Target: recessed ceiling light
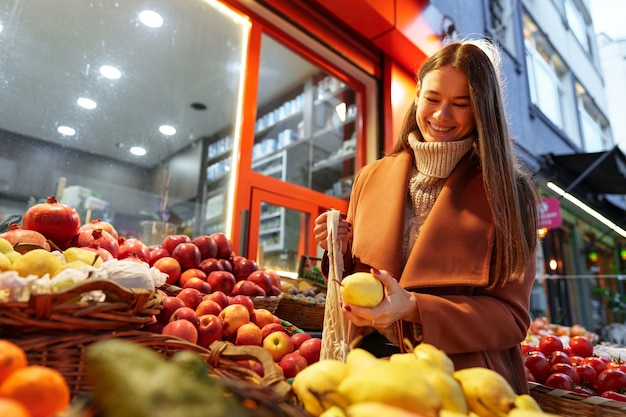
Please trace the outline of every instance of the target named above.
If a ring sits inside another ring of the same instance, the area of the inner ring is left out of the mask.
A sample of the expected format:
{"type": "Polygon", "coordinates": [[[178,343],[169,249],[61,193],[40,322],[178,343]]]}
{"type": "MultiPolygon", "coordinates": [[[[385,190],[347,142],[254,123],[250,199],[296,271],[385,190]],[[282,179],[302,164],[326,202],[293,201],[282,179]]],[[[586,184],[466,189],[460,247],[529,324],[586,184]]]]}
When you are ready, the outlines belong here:
{"type": "Polygon", "coordinates": [[[136,146],[134,146],[129,149],[130,153],[137,156],[142,156],[146,154],[147,152],[145,148],[136,146]]]}
{"type": "Polygon", "coordinates": [[[116,68],[112,66],[106,65],[104,65],[100,67],[100,73],[107,78],[112,79],[119,79],[121,76],[121,71],[116,68]]]}
{"type": "Polygon", "coordinates": [[[80,97],[77,101],[77,104],[83,108],[91,110],[96,108],[97,107],[97,103],[93,100],[84,97],[80,97]]]}
{"type": "Polygon", "coordinates": [[[163,134],[169,136],[173,135],[176,133],[176,129],[172,126],[168,125],[162,125],[159,127],[159,131],[163,134]]]}
{"type": "Polygon", "coordinates": [[[67,126],[59,126],[57,129],[58,132],[65,136],[71,136],[75,135],[76,131],[72,128],[67,126]]]}
{"type": "Polygon", "coordinates": [[[145,25],[152,28],[157,28],[162,26],[163,22],[163,18],[157,13],[153,11],[149,10],[145,10],[139,13],[139,17],[140,21],[145,25]]]}

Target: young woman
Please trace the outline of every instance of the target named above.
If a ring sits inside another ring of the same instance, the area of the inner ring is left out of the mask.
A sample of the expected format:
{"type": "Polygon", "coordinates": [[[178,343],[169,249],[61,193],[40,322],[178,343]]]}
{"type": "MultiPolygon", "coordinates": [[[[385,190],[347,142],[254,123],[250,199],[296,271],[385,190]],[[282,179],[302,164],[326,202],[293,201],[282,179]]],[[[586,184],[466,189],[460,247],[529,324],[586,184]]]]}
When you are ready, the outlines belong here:
{"type": "MultiPolygon", "coordinates": [[[[391,153],[361,169],[355,179],[346,220],[340,220],[338,236],[345,251],[344,276],[357,271],[370,271],[385,285],[386,297],[378,307],[366,308],[344,304],[341,312],[356,325],[374,329],[360,345],[383,357],[405,347],[403,341],[408,340],[414,345],[423,342],[437,346],[448,354],[458,369],[477,366],[488,367],[501,373],[518,393],[528,392],[520,346],[529,325],[529,298],[534,279],[537,217],[537,194],[530,177],[519,165],[516,158],[505,112],[499,72],[499,55],[495,47],[486,41],[453,41],[425,61],[418,74],[416,97],[405,118],[400,138],[391,153]]],[[[314,231],[318,244],[326,250],[326,213],[317,217],[314,231]]]]}

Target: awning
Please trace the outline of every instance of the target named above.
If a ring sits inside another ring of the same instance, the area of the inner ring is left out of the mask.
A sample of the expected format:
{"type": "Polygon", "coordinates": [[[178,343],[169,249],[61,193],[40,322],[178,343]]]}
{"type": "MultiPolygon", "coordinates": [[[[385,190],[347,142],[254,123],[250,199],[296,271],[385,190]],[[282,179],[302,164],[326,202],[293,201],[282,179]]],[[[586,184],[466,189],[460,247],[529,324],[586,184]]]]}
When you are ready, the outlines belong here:
{"type": "Polygon", "coordinates": [[[560,186],[567,191],[579,190],[596,194],[626,194],[626,156],[616,145],[613,149],[604,152],[590,153],[579,153],[559,155],[550,154],[544,155],[546,166],[558,180],[560,186]]]}

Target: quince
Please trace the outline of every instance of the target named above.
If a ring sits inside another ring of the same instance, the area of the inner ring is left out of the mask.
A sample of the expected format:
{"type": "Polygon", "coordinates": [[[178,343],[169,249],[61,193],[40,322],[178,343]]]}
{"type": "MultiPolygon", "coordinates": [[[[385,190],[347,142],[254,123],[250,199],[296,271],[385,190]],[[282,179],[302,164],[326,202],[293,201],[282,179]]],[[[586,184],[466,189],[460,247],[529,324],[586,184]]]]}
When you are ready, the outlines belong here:
{"type": "Polygon", "coordinates": [[[26,277],[30,275],[41,277],[47,274],[52,277],[63,267],[63,263],[61,259],[52,253],[44,249],[34,249],[23,254],[12,263],[11,269],[17,271],[18,275],[22,277],[26,277]]]}
{"type": "Polygon", "coordinates": [[[103,262],[102,258],[95,252],[85,249],[78,247],[71,247],[62,252],[67,263],[71,263],[77,261],[98,268],[103,262]]]}
{"type": "Polygon", "coordinates": [[[0,252],[0,272],[3,272],[9,270],[11,265],[11,261],[4,253],[0,252]]]}
{"type": "Polygon", "coordinates": [[[384,296],[384,289],[383,284],[370,273],[362,272],[357,272],[343,278],[340,284],[340,292],[342,300],[345,303],[363,307],[375,307],[381,302],[384,296]]]}
{"type": "Polygon", "coordinates": [[[7,240],[3,238],[0,238],[0,253],[2,253],[6,254],[6,253],[14,250],[13,245],[7,240]]]}
{"type": "Polygon", "coordinates": [[[347,405],[346,401],[337,391],[337,386],[348,374],[348,367],[344,362],[334,359],[325,359],[314,363],[301,370],[294,378],[292,384],[293,391],[297,398],[304,405],[305,410],[314,416],[319,416],[326,410],[333,406],[342,406],[347,405]]]}

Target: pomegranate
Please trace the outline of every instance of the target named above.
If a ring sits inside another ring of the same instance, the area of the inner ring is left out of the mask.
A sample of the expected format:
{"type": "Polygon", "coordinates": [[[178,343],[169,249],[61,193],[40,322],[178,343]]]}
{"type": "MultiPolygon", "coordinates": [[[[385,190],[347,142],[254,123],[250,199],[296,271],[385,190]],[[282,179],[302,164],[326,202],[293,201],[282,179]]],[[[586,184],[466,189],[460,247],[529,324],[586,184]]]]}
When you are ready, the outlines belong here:
{"type": "Polygon", "coordinates": [[[37,204],[28,208],[23,217],[22,228],[28,230],[33,230],[39,232],[56,245],[63,249],[68,247],[71,240],[77,233],[81,224],[80,216],[76,209],[70,206],[58,202],[56,196],[49,196],[45,203],[37,204]]]}
{"type": "Polygon", "coordinates": [[[19,225],[11,223],[9,226],[9,231],[0,234],[0,237],[5,239],[10,242],[14,246],[17,244],[28,244],[38,246],[50,251],[50,246],[45,236],[37,231],[22,229],[19,225]]]}
{"type": "Polygon", "coordinates": [[[117,240],[119,237],[118,233],[114,226],[111,223],[103,221],[99,219],[97,219],[89,222],[80,226],[79,231],[86,230],[100,229],[104,230],[109,233],[117,240]]]}
{"type": "Polygon", "coordinates": [[[119,253],[119,244],[117,239],[113,237],[110,233],[102,229],[87,229],[79,230],[72,240],[71,244],[72,246],[83,247],[91,246],[93,242],[97,242],[99,248],[107,250],[113,257],[117,258],[119,253]]]}
{"type": "MultiPolygon", "coordinates": [[[[92,251],[98,254],[103,261],[106,261],[114,258],[112,254],[107,250],[101,247],[99,242],[95,240],[94,240],[90,242],[89,246],[83,246],[80,248],[92,251]]],[[[119,246],[118,249],[119,251],[119,246]]]]}
{"type": "Polygon", "coordinates": [[[121,237],[118,239],[119,247],[118,259],[134,258],[141,261],[148,263],[150,256],[150,248],[144,243],[140,240],[135,238],[127,238],[121,237]]]}

